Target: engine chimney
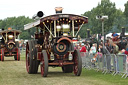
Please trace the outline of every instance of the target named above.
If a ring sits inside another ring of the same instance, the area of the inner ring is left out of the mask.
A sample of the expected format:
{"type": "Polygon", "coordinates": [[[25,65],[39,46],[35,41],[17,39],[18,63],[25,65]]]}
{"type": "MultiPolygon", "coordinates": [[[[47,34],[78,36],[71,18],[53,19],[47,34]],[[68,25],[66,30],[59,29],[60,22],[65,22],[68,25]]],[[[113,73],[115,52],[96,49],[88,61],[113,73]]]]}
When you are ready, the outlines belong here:
{"type": "Polygon", "coordinates": [[[125,35],[125,29],[126,28],[122,27],[122,37],[126,36],[125,35]]]}
{"type": "Polygon", "coordinates": [[[43,17],[44,13],[41,11],[40,10],[37,14],[33,15],[32,19],[34,19],[35,20],[41,18],[39,17],[43,17]]]}
{"type": "Polygon", "coordinates": [[[87,38],[90,38],[90,29],[87,29],[87,38]]]}
{"type": "Polygon", "coordinates": [[[62,13],[63,8],[61,7],[55,7],[56,14],[57,13],[62,13]]]}
{"type": "Polygon", "coordinates": [[[125,29],[126,28],[122,27],[122,31],[120,35],[121,40],[123,37],[127,37],[125,35],[125,29]]]}

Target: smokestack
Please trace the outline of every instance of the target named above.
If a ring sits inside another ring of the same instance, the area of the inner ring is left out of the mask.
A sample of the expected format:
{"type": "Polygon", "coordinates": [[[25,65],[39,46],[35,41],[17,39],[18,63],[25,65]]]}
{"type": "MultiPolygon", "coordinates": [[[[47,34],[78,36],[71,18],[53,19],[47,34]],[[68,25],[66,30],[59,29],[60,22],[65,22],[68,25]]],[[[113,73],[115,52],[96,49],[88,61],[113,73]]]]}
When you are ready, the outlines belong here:
{"type": "Polygon", "coordinates": [[[87,38],[90,38],[90,29],[87,29],[87,38]]]}
{"type": "Polygon", "coordinates": [[[122,27],[122,37],[125,37],[125,29],[126,28],[122,27]]]}
{"type": "Polygon", "coordinates": [[[40,10],[37,14],[33,15],[32,19],[36,20],[37,19],[38,19],[44,15],[45,14],[41,11],[40,10]]]}
{"type": "Polygon", "coordinates": [[[4,29],[5,28],[2,28],[2,32],[4,29]]]}
{"type": "Polygon", "coordinates": [[[55,7],[56,14],[57,13],[62,13],[63,8],[61,7],[55,7]]]}
{"type": "Polygon", "coordinates": [[[127,37],[125,35],[125,29],[126,28],[122,27],[122,31],[120,35],[121,40],[123,37],[127,37]]]}

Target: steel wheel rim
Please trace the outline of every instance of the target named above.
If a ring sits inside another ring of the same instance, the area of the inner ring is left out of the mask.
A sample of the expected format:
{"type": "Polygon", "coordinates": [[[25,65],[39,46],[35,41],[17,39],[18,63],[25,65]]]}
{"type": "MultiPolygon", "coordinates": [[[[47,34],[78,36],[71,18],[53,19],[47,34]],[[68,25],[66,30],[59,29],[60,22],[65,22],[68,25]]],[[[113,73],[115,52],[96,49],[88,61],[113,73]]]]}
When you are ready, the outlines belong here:
{"type": "Polygon", "coordinates": [[[41,64],[41,74],[44,75],[44,59],[42,57],[41,64]]]}
{"type": "Polygon", "coordinates": [[[29,48],[27,44],[26,49],[26,66],[27,72],[29,72],[30,62],[30,52],[28,48],[29,48]]]}
{"type": "Polygon", "coordinates": [[[74,60],[75,64],[74,65],[74,73],[77,74],[78,70],[78,63],[77,54],[75,52],[74,60]]]}

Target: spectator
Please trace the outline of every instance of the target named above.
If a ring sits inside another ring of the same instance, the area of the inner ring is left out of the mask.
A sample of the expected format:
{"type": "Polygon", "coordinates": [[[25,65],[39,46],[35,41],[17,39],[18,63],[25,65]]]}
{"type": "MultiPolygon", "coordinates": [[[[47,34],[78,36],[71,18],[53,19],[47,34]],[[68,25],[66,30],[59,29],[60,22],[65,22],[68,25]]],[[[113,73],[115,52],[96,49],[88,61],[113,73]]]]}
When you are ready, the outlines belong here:
{"type": "Polygon", "coordinates": [[[99,44],[98,52],[102,53],[102,48],[103,48],[102,44],[99,44]]]}
{"type": "Polygon", "coordinates": [[[124,53],[127,55],[128,55],[128,49],[127,47],[124,53]]]}
{"type": "Polygon", "coordinates": [[[96,52],[96,47],[94,43],[90,49],[90,53],[95,54],[96,52]]]}
{"type": "Polygon", "coordinates": [[[86,52],[86,49],[85,44],[82,44],[82,48],[81,48],[80,52],[86,52]]]}
{"type": "Polygon", "coordinates": [[[112,40],[114,41],[118,41],[119,39],[119,35],[118,34],[114,32],[112,35],[112,40]]]}
{"type": "Polygon", "coordinates": [[[78,47],[77,43],[75,43],[74,50],[78,49],[78,47]]]}
{"type": "Polygon", "coordinates": [[[90,49],[90,47],[89,43],[86,43],[86,47],[85,45],[87,51],[91,50],[90,49]]]}
{"type": "Polygon", "coordinates": [[[108,39],[105,44],[105,45],[107,49],[110,53],[113,53],[113,47],[110,43],[108,39]]]}
{"type": "Polygon", "coordinates": [[[111,46],[112,44],[113,48],[113,53],[116,54],[119,52],[119,48],[117,44],[116,44],[111,40],[109,40],[111,46]]]}
{"type": "Polygon", "coordinates": [[[98,40],[101,40],[101,34],[98,34],[98,40]]]}
{"type": "Polygon", "coordinates": [[[78,48],[80,51],[82,47],[81,43],[82,44],[80,41],[78,48]]]}
{"type": "Polygon", "coordinates": [[[118,34],[114,32],[112,35],[114,37],[118,36],[118,34]]]}

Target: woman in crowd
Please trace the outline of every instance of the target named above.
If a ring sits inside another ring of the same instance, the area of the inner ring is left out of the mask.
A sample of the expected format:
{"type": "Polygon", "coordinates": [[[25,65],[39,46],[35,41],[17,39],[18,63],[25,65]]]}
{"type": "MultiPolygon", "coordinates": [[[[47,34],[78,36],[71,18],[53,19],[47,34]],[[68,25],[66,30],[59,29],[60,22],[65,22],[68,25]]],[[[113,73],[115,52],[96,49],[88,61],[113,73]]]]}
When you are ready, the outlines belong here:
{"type": "Polygon", "coordinates": [[[81,48],[80,52],[86,52],[86,48],[85,44],[82,44],[82,48],[81,48]]]}
{"type": "Polygon", "coordinates": [[[96,52],[96,45],[94,43],[90,49],[90,53],[95,54],[96,52]]]}

